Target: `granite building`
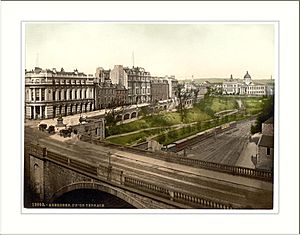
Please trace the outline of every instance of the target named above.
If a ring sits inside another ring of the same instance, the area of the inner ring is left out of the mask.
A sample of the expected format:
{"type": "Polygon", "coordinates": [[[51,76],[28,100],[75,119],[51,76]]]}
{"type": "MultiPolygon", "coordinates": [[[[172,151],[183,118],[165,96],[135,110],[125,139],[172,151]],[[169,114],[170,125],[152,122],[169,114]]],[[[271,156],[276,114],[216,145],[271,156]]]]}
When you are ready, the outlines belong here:
{"type": "Polygon", "coordinates": [[[151,101],[154,102],[165,100],[168,100],[169,98],[169,85],[168,80],[165,79],[161,77],[152,77],[151,80],[150,85],[151,83],[151,101]]]}
{"type": "Polygon", "coordinates": [[[94,110],[94,77],[91,75],[87,75],[81,72],[76,69],[72,72],[67,72],[62,68],[59,72],[55,69],[42,69],[37,67],[33,70],[25,71],[25,118],[30,119],[41,119],[54,118],[61,115],[62,116],[85,112],[94,110]]]}
{"type": "Polygon", "coordinates": [[[266,86],[262,84],[257,83],[252,80],[250,75],[247,70],[243,80],[235,79],[234,79],[232,75],[231,75],[230,79],[227,79],[223,81],[222,88],[222,92],[223,94],[234,95],[239,95],[258,96],[262,96],[266,95],[266,86]]]}
{"type": "Polygon", "coordinates": [[[95,108],[98,109],[114,108],[115,107],[125,105],[127,102],[127,89],[123,86],[119,84],[112,84],[110,80],[107,80],[107,82],[96,84],[95,85],[95,108]]]}
{"type": "Polygon", "coordinates": [[[150,72],[147,72],[144,68],[138,67],[134,67],[130,68],[126,67],[124,69],[128,77],[128,100],[130,104],[150,103],[151,101],[151,87],[150,83],[151,77],[150,72]]]}

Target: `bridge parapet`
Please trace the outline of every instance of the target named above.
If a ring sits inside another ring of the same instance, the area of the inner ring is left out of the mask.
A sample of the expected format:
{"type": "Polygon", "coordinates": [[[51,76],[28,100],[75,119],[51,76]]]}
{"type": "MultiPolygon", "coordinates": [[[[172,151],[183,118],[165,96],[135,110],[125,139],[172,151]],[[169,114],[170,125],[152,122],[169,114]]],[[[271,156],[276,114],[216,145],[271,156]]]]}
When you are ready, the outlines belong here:
{"type": "MultiPolygon", "coordinates": [[[[165,205],[172,206],[176,208],[200,208],[223,209],[239,208],[239,205],[233,205],[227,202],[213,199],[191,193],[188,193],[182,190],[155,183],[152,181],[139,178],[117,168],[110,168],[109,166],[99,165],[89,162],[75,160],[70,156],[65,156],[65,155],[56,153],[40,146],[33,146],[31,148],[27,148],[28,154],[33,156],[43,161],[48,161],[76,172],[84,176],[110,185],[145,197],[149,197],[153,200],[165,203],[165,205]]],[[[44,198],[46,200],[53,199],[54,195],[57,195],[57,191],[50,193],[51,194],[44,198]]],[[[58,192],[64,187],[59,187],[58,192]]],[[[76,188],[80,186],[80,184],[76,184],[76,188]]]]}
{"type": "Polygon", "coordinates": [[[176,153],[165,152],[153,153],[153,152],[141,149],[113,144],[95,139],[87,138],[82,138],[83,141],[91,143],[115,148],[124,151],[136,154],[141,154],[145,156],[174,163],[182,164],[194,167],[198,167],[206,169],[230,174],[235,175],[271,182],[273,181],[273,172],[265,170],[259,169],[255,169],[237,166],[228,165],[219,163],[209,162],[201,160],[188,158],[184,157],[179,157],[176,153]]]}
{"type": "Polygon", "coordinates": [[[123,183],[127,186],[134,187],[140,190],[153,193],[153,194],[169,200],[191,206],[194,208],[220,209],[231,209],[233,208],[231,204],[229,203],[217,201],[212,200],[205,197],[201,197],[183,192],[178,190],[177,191],[173,189],[169,189],[166,187],[159,186],[155,184],[138,179],[131,177],[125,177],[125,183],[123,183]]]}

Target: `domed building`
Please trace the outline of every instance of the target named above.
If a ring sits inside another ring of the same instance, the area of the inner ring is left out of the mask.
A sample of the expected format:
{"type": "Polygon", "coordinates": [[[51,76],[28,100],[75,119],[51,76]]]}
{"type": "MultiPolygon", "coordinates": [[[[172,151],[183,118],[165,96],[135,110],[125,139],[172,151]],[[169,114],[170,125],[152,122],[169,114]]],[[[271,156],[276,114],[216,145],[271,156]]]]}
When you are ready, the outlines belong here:
{"type": "Polygon", "coordinates": [[[266,86],[262,84],[256,83],[253,82],[250,75],[247,70],[243,80],[238,79],[234,79],[232,75],[231,74],[230,79],[225,79],[223,82],[222,87],[223,89],[222,94],[233,95],[241,95],[258,96],[262,96],[266,95],[266,86]]]}
{"type": "Polygon", "coordinates": [[[245,77],[244,75],[244,82],[247,86],[248,85],[252,82],[251,77],[248,72],[247,70],[245,77]]]}

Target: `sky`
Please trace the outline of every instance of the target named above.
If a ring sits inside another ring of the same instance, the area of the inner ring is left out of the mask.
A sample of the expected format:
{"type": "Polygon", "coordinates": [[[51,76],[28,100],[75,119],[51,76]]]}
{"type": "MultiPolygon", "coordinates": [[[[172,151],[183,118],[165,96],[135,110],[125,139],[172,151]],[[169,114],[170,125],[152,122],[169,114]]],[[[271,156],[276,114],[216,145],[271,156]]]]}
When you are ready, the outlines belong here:
{"type": "Polygon", "coordinates": [[[95,74],[96,68],[112,69],[114,65],[135,66],[143,67],[154,76],[175,75],[177,79],[206,78],[229,78],[231,74],[236,78],[243,78],[247,70],[253,79],[270,79],[274,74],[275,59],[274,28],[273,23],[255,24],[243,24],[239,23],[233,24],[167,23],[76,23],[25,23],[25,68],[29,70],[37,66],[43,68],[64,68],[66,72],[76,69],[87,74],[95,74]]]}

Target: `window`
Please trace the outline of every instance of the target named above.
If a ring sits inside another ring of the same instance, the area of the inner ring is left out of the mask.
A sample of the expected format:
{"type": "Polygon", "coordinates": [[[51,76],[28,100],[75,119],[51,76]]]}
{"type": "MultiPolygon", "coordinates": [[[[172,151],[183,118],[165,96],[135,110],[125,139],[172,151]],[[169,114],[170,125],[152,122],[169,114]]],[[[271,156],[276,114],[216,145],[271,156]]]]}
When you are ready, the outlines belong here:
{"type": "Polygon", "coordinates": [[[34,96],[33,89],[31,89],[31,101],[35,100],[34,99],[34,96]]]}
{"type": "Polygon", "coordinates": [[[270,156],[270,148],[267,148],[267,155],[270,156]]]}
{"type": "Polygon", "coordinates": [[[37,89],[35,90],[36,96],[36,100],[39,101],[40,100],[40,96],[39,89],[37,89]]]}
{"type": "Polygon", "coordinates": [[[44,101],[45,99],[45,89],[42,89],[41,92],[41,101],[44,101]]]}

